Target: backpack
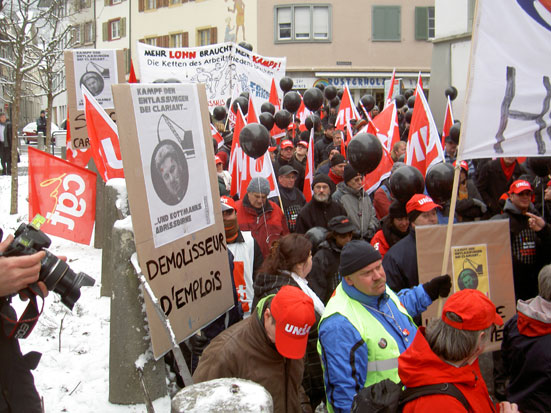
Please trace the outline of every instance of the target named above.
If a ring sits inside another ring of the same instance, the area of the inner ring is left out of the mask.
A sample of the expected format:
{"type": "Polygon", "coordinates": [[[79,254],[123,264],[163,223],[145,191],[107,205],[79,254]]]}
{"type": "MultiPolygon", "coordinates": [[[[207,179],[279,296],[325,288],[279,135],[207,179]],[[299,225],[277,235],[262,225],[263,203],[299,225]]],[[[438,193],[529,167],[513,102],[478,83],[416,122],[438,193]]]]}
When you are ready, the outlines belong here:
{"type": "Polygon", "coordinates": [[[404,390],[401,383],[396,383],[386,378],[385,380],[364,388],[359,391],[354,398],[351,413],[397,413],[401,412],[406,403],[426,395],[441,394],[448,395],[453,397],[460,401],[467,411],[472,412],[469,402],[457,387],[452,383],[445,383],[408,388],[404,390]]]}

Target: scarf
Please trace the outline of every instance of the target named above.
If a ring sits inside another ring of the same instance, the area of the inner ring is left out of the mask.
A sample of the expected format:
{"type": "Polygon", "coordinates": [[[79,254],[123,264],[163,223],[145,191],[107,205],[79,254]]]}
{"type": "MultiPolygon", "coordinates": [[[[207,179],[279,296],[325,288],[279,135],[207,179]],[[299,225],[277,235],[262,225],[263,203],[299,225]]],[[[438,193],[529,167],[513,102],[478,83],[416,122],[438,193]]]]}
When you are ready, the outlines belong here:
{"type": "Polygon", "coordinates": [[[344,178],[336,175],[336,173],[335,175],[331,169],[330,168],[328,175],[329,177],[335,184],[336,185],[341,182],[343,182],[344,178]]]}
{"type": "Polygon", "coordinates": [[[237,217],[236,217],[232,220],[224,220],[224,226],[226,237],[227,242],[230,243],[234,242],[238,236],[239,227],[238,226],[237,217]]]}
{"type": "Polygon", "coordinates": [[[313,300],[315,312],[321,316],[326,308],[323,303],[317,295],[308,285],[307,280],[301,277],[297,274],[293,272],[290,272],[291,276],[305,294],[309,296],[313,300]]]}
{"type": "Polygon", "coordinates": [[[517,163],[516,161],[512,164],[510,166],[506,166],[503,160],[503,158],[500,158],[500,162],[501,166],[503,172],[506,177],[507,181],[511,181],[510,180],[514,172],[515,167],[517,163]]]}

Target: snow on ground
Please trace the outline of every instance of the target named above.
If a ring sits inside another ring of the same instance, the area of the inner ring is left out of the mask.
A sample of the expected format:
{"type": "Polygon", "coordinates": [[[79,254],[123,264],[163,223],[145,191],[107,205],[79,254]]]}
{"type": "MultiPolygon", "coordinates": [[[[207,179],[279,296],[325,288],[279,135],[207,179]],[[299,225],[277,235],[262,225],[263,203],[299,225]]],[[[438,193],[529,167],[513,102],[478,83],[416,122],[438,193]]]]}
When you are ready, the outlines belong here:
{"type": "MultiPolygon", "coordinates": [[[[126,406],[108,403],[109,385],[109,340],[110,298],[100,296],[101,266],[101,250],[67,241],[61,238],[50,236],[52,243],[50,250],[54,254],[67,256],[69,266],[76,272],[85,272],[97,281],[93,287],[81,287],[81,295],[72,312],[61,303],[57,294],[51,291],[46,299],[44,311],[31,335],[20,342],[23,353],[31,351],[38,351],[42,353],[42,359],[37,369],[33,372],[37,389],[44,399],[46,412],[103,412],[146,412],[145,404],[126,406]]],[[[28,176],[19,176],[19,214],[9,215],[10,206],[11,176],[0,176],[0,225],[4,231],[4,236],[14,232],[22,222],[28,223],[28,176]]],[[[166,397],[154,402],[155,412],[170,412],[170,399],[166,397]]],[[[19,166],[26,167],[26,154],[23,154],[19,166]]],[[[23,308],[25,304],[19,303],[18,308],[23,308]]]]}

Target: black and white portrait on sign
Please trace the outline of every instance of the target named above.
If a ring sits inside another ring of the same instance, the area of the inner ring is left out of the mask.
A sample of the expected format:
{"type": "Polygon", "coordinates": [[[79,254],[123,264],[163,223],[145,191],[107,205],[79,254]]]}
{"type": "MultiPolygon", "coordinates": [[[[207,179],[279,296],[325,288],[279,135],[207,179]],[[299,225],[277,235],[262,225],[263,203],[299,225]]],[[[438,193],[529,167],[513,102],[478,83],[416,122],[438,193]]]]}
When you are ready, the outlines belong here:
{"type": "Polygon", "coordinates": [[[110,109],[114,108],[113,95],[112,97],[111,85],[118,83],[117,63],[115,50],[101,50],[83,49],[81,50],[74,50],[74,66],[76,97],[78,110],[84,110],[84,102],[81,91],[81,86],[84,85],[96,99],[103,109],[110,109]]]}
{"type": "Polygon", "coordinates": [[[213,204],[201,117],[197,86],[190,84],[132,84],[132,93],[141,159],[148,205],[155,246],[157,247],[214,224],[213,204]]]}

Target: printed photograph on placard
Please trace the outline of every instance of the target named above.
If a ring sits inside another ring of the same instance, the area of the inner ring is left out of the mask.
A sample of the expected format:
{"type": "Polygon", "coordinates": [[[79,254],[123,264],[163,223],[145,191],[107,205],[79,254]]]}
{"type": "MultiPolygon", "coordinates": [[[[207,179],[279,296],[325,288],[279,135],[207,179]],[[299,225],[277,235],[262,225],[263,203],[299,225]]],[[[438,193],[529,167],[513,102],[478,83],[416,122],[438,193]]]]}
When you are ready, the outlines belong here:
{"type": "Polygon", "coordinates": [[[454,292],[465,289],[477,289],[489,297],[488,259],[487,261],[487,245],[475,245],[452,247],[453,278],[454,292]]]}
{"type": "Polygon", "coordinates": [[[84,85],[90,92],[104,109],[112,109],[114,106],[111,85],[118,83],[116,52],[115,50],[90,50],[83,49],[73,51],[74,55],[75,87],[77,99],[77,110],[84,110],[84,100],[81,91],[81,86],[84,85]]]}
{"type": "Polygon", "coordinates": [[[202,229],[214,223],[213,206],[206,153],[196,84],[142,84],[133,86],[132,90],[137,130],[148,204],[155,247],[161,246],[202,229]]]}

